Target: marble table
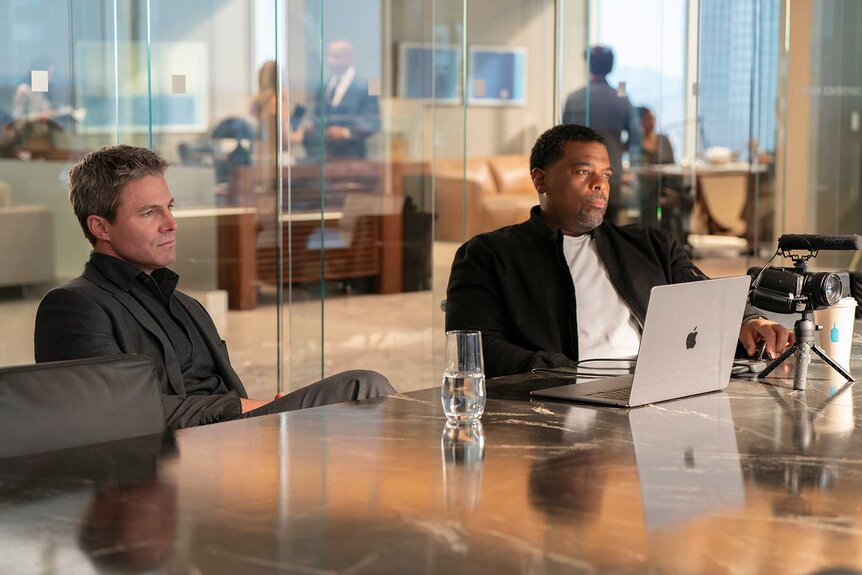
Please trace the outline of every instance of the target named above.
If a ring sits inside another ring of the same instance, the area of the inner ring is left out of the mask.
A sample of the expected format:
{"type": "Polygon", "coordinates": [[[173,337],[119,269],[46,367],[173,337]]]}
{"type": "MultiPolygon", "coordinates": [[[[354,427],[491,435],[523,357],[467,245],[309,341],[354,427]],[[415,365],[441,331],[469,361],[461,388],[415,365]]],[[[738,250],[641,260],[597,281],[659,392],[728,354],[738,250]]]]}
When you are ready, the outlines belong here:
{"type": "MultiPolygon", "coordinates": [[[[788,380],[775,380],[776,385],[734,380],[726,391],[629,410],[524,399],[528,388],[547,383],[530,378],[493,383],[481,428],[446,428],[436,389],[359,403],[334,406],[186,430],[168,438],[152,437],[0,461],[0,573],[92,573],[122,571],[180,573],[498,573],[851,573],[862,568],[862,435],[854,407],[861,389],[828,377],[815,361],[808,391],[793,392],[788,380]]],[[[851,368],[862,375],[862,360],[854,358],[851,368]]]]}

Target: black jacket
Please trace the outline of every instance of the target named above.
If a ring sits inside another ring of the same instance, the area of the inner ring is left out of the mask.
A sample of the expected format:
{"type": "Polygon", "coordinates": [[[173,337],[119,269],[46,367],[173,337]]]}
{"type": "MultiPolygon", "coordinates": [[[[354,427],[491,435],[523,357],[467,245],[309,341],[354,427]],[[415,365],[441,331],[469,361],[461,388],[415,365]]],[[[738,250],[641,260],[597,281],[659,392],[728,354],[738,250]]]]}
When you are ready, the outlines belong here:
{"type": "MultiPolygon", "coordinates": [[[[446,329],[473,329],[482,331],[486,375],[490,377],[526,372],[535,367],[569,365],[578,359],[578,332],[575,289],[563,251],[563,233],[551,229],[542,218],[540,208],[535,206],[528,221],[474,237],[459,248],[453,263],[447,292],[446,309],[446,329]]],[[[642,331],[651,288],[656,286],[708,279],[691,261],[675,240],[659,229],[637,224],[618,226],[606,222],[592,231],[598,253],[608,272],[610,280],[635,317],[642,331]]],[[[754,309],[746,308],[745,320],[758,315],[754,309]]]]}
{"type": "Polygon", "coordinates": [[[238,398],[247,398],[244,387],[230,363],[225,342],[220,337],[210,316],[198,301],[178,291],[173,296],[186,310],[200,331],[214,359],[218,373],[231,393],[227,395],[202,395],[186,396],[181,367],[168,337],[153,318],[129,292],[103,275],[93,263],[87,263],[82,275],[49,292],[40,303],[35,322],[35,360],[41,362],[107,356],[128,353],[145,355],[153,359],[159,379],[167,423],[170,428],[181,428],[231,418],[242,412],[238,398]]]}

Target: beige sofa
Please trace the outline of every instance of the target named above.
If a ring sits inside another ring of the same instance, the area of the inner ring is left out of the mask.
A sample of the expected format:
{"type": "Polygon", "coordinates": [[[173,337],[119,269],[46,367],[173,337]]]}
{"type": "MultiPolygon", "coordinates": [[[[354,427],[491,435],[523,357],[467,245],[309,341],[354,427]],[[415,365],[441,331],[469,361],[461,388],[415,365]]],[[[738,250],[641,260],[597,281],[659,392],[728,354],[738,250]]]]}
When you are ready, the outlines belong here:
{"type": "Polygon", "coordinates": [[[529,157],[525,155],[502,155],[485,157],[462,159],[446,159],[434,161],[434,169],[437,213],[435,240],[461,242],[477,234],[528,220],[530,208],[539,202],[529,174],[529,157]]]}
{"type": "Polygon", "coordinates": [[[53,219],[50,209],[45,206],[31,205],[11,206],[11,191],[6,183],[0,181],[0,245],[4,246],[0,253],[0,287],[9,286],[23,286],[54,281],[54,252],[53,219]]]}

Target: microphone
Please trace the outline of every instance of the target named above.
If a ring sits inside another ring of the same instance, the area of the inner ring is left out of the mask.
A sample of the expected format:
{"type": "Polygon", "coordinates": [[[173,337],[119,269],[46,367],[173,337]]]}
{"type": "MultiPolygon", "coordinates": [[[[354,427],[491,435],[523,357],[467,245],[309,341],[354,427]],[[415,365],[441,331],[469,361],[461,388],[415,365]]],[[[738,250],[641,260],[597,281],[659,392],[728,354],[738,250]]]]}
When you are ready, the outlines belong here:
{"type": "Polygon", "coordinates": [[[858,250],[862,249],[862,237],[856,234],[846,235],[795,234],[784,234],[778,238],[778,248],[785,251],[792,250],[808,250],[812,251],[829,250],[858,250]]]}

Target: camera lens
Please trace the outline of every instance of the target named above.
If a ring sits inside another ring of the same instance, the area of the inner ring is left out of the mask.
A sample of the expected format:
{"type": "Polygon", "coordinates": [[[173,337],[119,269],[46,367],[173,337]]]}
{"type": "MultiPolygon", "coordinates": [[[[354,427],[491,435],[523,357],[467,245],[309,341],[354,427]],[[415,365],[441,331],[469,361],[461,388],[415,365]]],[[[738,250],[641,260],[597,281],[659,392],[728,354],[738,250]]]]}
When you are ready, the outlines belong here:
{"type": "Polygon", "coordinates": [[[842,286],[840,278],[837,274],[829,272],[810,273],[806,278],[805,284],[802,290],[809,296],[813,309],[820,309],[835,305],[841,299],[842,291],[842,286]]]}

